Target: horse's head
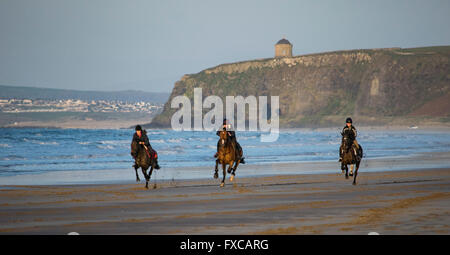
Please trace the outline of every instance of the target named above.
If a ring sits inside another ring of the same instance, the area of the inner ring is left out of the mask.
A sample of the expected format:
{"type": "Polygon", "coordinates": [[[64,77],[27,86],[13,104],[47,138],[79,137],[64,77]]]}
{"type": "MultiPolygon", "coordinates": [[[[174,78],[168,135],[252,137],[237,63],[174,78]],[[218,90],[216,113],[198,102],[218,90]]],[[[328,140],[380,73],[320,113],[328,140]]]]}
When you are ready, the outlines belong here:
{"type": "Polygon", "coordinates": [[[343,132],[342,134],[341,132],[342,138],[342,143],[344,151],[348,151],[351,147],[353,142],[351,138],[351,136],[349,132],[343,132]]]}
{"type": "Polygon", "coordinates": [[[219,135],[220,139],[219,142],[219,146],[224,146],[228,143],[229,137],[226,130],[221,130],[223,131],[220,131],[219,135]]]}

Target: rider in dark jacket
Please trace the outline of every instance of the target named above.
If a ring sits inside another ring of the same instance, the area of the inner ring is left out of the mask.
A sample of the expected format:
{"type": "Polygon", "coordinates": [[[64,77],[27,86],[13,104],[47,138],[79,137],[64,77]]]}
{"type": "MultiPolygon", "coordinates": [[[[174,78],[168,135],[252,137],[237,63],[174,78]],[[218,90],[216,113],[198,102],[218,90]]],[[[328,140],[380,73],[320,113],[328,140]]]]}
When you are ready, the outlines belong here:
{"type": "MultiPolygon", "coordinates": [[[[357,152],[359,149],[359,145],[356,139],[357,135],[357,131],[355,127],[352,124],[352,120],[350,117],[346,119],[346,125],[344,128],[343,127],[342,134],[349,133],[349,137],[352,141],[353,139],[353,144],[356,149],[356,150],[353,150],[356,157],[360,157],[359,156],[357,152]]],[[[341,145],[340,153],[340,157],[339,162],[342,161],[342,156],[343,154],[342,147],[341,145]]]]}
{"type": "MultiPolygon", "coordinates": [[[[133,136],[132,143],[136,143],[142,146],[136,146],[139,148],[143,148],[145,149],[144,145],[146,146],[149,152],[153,157],[156,155],[156,151],[151,147],[146,131],[141,129],[143,128],[139,125],[137,125],[135,129],[136,132],[135,132],[133,136]]],[[[135,160],[136,161],[137,153],[139,152],[135,151],[136,152],[132,151],[131,154],[135,160]]],[[[155,169],[160,169],[160,168],[157,161],[157,157],[156,156],[155,169]]],[[[136,163],[132,166],[136,168],[136,163]]]]}
{"type": "MultiPolygon", "coordinates": [[[[236,153],[236,157],[241,159],[240,160],[240,164],[245,164],[244,157],[240,158],[240,156],[242,151],[242,148],[238,142],[237,143],[235,132],[232,128],[232,126],[228,121],[227,119],[224,119],[222,129],[227,131],[228,136],[231,138],[232,144],[234,144],[236,153]]],[[[220,131],[222,130],[220,130],[216,132],[216,135],[220,136],[220,131]]],[[[217,148],[217,152],[219,149],[219,143],[218,141],[217,148]]],[[[214,157],[217,157],[218,153],[216,153],[214,157]]]]}

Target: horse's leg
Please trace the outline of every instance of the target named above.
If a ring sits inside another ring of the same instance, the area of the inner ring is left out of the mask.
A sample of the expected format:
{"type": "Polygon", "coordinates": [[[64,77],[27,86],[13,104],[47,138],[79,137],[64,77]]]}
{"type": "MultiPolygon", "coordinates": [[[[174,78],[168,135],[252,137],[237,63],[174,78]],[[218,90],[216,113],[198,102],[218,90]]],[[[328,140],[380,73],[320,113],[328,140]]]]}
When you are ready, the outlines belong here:
{"type": "Polygon", "coordinates": [[[225,183],[226,171],[226,164],[224,163],[222,163],[223,173],[223,177],[222,181],[220,185],[220,187],[224,187],[225,183]]]}
{"type": "Polygon", "coordinates": [[[137,169],[139,168],[135,167],[134,170],[135,168],[136,176],[136,182],[140,182],[140,180],[137,169]]]}
{"type": "Polygon", "coordinates": [[[235,176],[235,172],[240,162],[240,160],[236,160],[238,161],[234,162],[234,167],[232,169],[231,178],[230,176],[230,181],[233,181],[235,176]]]}
{"type": "MultiPolygon", "coordinates": [[[[148,177],[148,181],[150,181],[150,180],[154,167],[155,164],[153,163],[151,166],[148,177]]],[[[154,187],[155,189],[156,187],[156,182],[154,187]]]]}
{"type": "Polygon", "coordinates": [[[229,167],[227,169],[227,173],[231,174],[232,168],[232,167],[234,164],[234,162],[228,162],[229,167]]]}
{"type": "Polygon", "coordinates": [[[233,177],[232,173],[232,169],[234,164],[234,162],[229,162],[229,166],[227,172],[231,174],[230,180],[231,182],[233,178],[231,177],[233,177]]]}
{"type": "Polygon", "coordinates": [[[148,168],[142,167],[141,168],[143,173],[146,180],[146,183],[145,188],[148,189],[149,177],[149,176],[146,172],[148,168]]]}
{"type": "Polygon", "coordinates": [[[348,168],[347,164],[344,165],[345,169],[345,178],[348,179],[349,177],[348,172],[348,168]]]}
{"type": "Polygon", "coordinates": [[[360,162],[359,160],[356,164],[356,167],[354,175],[353,185],[356,185],[356,179],[360,163],[360,162]]]}
{"type": "Polygon", "coordinates": [[[152,163],[148,176],[148,177],[149,182],[154,168],[154,166],[152,163]]]}
{"type": "Polygon", "coordinates": [[[217,158],[215,168],[214,179],[217,179],[218,177],[218,166],[219,162],[217,158]]]}
{"type": "Polygon", "coordinates": [[[351,164],[350,167],[350,172],[349,176],[353,176],[353,174],[354,164],[351,164]]]}

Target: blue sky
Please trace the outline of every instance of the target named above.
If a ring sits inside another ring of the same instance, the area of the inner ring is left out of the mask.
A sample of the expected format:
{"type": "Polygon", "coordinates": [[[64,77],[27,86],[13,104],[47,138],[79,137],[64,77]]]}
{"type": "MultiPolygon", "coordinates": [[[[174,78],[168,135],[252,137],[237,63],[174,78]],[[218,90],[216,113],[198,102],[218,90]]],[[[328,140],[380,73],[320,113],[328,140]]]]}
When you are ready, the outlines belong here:
{"type": "Polygon", "coordinates": [[[42,87],[69,89],[114,91],[130,89],[149,91],[171,91],[175,82],[185,74],[198,72],[204,69],[224,63],[270,57],[274,54],[274,44],[284,36],[293,44],[293,55],[348,49],[399,47],[403,48],[442,45],[450,45],[450,1],[416,1],[412,0],[378,1],[354,0],[304,1],[283,0],[273,1],[219,1],[209,0],[195,1],[75,0],[0,0],[0,84],[5,85],[42,87]]]}

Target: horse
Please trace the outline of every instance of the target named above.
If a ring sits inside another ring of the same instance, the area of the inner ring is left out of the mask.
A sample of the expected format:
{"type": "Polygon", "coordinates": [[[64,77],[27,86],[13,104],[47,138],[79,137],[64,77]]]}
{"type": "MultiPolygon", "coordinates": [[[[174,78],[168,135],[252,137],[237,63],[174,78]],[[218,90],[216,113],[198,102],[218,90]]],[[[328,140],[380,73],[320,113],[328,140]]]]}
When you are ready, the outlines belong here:
{"type": "Polygon", "coordinates": [[[240,158],[242,158],[242,151],[239,159],[236,158],[236,150],[235,146],[232,141],[232,140],[228,135],[226,130],[219,131],[219,133],[218,154],[216,161],[214,177],[216,180],[218,177],[218,165],[222,163],[223,173],[223,178],[220,187],[224,187],[225,183],[226,171],[226,165],[229,165],[227,172],[232,174],[230,178],[231,183],[234,180],[235,172],[240,162],[240,158]]]}
{"type": "Polygon", "coordinates": [[[154,153],[155,157],[152,154],[145,145],[138,144],[137,142],[132,142],[131,147],[131,153],[135,155],[137,155],[136,158],[136,164],[134,167],[136,174],[136,182],[140,182],[140,179],[137,170],[139,168],[141,168],[143,173],[146,180],[146,183],[145,188],[148,189],[148,184],[154,168],[155,168],[156,158],[156,153],[154,153]],[[150,171],[147,175],[147,171],[150,167],[150,171]]]}
{"type": "Polygon", "coordinates": [[[347,179],[349,178],[348,167],[349,163],[351,166],[350,176],[354,176],[353,185],[356,185],[356,179],[360,163],[363,156],[363,149],[361,145],[359,143],[359,149],[357,152],[359,159],[354,155],[353,150],[357,150],[353,146],[353,141],[350,137],[350,136],[351,135],[346,132],[345,133],[341,133],[342,137],[342,142],[340,150],[344,151],[343,152],[342,156],[341,169],[344,174],[344,170],[345,172],[345,178],[347,179]],[[356,165],[355,171],[353,174],[354,165],[356,165]]]}

